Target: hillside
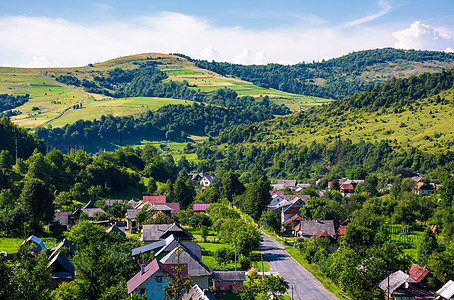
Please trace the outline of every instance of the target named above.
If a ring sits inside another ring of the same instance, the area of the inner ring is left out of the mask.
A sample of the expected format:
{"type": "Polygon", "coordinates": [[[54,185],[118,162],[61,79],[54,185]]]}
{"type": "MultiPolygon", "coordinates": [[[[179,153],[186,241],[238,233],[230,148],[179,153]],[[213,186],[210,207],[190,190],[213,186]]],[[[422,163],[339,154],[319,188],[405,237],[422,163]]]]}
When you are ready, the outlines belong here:
{"type": "Polygon", "coordinates": [[[196,66],[210,70],[226,76],[230,75],[249,81],[262,87],[277,89],[288,92],[326,98],[338,99],[350,96],[358,92],[365,92],[369,87],[385,83],[394,78],[404,78],[428,72],[432,73],[454,68],[454,54],[434,51],[401,50],[389,48],[355,52],[341,57],[325,61],[292,65],[285,65],[273,64],[249,66],[194,60],[196,66]]]}
{"type": "MultiPolygon", "coordinates": [[[[303,177],[306,173],[333,167],[344,162],[350,166],[361,165],[374,172],[381,168],[387,169],[400,166],[410,167],[417,171],[428,171],[449,162],[454,150],[454,129],[453,125],[454,102],[454,70],[439,73],[423,75],[406,79],[393,79],[391,83],[380,86],[361,94],[277,119],[247,126],[243,125],[231,127],[221,132],[218,138],[198,145],[197,152],[199,159],[210,161],[213,156],[219,158],[215,167],[223,166],[227,169],[236,169],[256,162],[271,172],[282,175],[294,171],[303,177]]],[[[447,168],[453,167],[451,162],[447,168]]]]}
{"type": "Polygon", "coordinates": [[[184,58],[173,55],[150,53],[123,57],[108,61],[75,68],[37,68],[36,69],[0,67],[0,94],[17,95],[29,94],[29,100],[25,104],[15,107],[1,113],[10,115],[15,123],[23,127],[32,128],[51,125],[57,127],[73,123],[80,119],[89,120],[99,119],[102,115],[125,116],[138,116],[148,110],[154,110],[169,104],[181,104],[190,105],[191,101],[180,99],[173,99],[167,96],[163,97],[129,97],[120,99],[102,94],[102,90],[90,87],[96,78],[107,77],[109,73],[116,69],[120,69],[127,72],[138,68],[141,64],[150,63],[166,74],[165,82],[187,82],[188,87],[193,90],[208,93],[225,87],[234,90],[239,96],[268,97],[277,104],[284,104],[293,109],[301,109],[328,102],[324,99],[291,94],[259,87],[238,79],[225,77],[206,70],[195,67],[193,63],[184,58]],[[77,87],[69,81],[65,83],[57,81],[60,76],[66,76],[77,79],[81,83],[86,82],[85,87],[81,84],[77,87]]]}

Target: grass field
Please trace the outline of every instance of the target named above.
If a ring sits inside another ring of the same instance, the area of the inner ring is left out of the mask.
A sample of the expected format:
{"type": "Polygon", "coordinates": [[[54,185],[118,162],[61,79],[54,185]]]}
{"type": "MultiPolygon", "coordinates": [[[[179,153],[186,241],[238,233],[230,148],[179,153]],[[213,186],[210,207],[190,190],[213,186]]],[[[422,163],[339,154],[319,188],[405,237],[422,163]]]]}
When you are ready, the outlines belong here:
{"type": "Polygon", "coordinates": [[[123,99],[114,99],[101,95],[86,93],[83,88],[59,83],[53,78],[63,75],[69,75],[76,76],[81,80],[85,79],[92,80],[93,76],[101,74],[118,67],[125,69],[137,68],[138,64],[152,60],[158,63],[158,67],[170,77],[166,80],[181,81],[186,80],[194,89],[209,92],[219,88],[227,87],[235,90],[240,96],[249,95],[256,97],[268,95],[272,101],[286,105],[295,111],[330,101],[326,99],[297,95],[269,89],[261,88],[252,84],[235,78],[225,77],[210,71],[198,68],[192,63],[182,58],[170,55],[153,53],[149,53],[124,57],[88,66],[73,68],[55,68],[37,69],[0,67],[0,93],[6,93],[15,95],[28,93],[30,97],[29,102],[15,109],[22,114],[12,117],[12,120],[20,126],[33,129],[38,126],[48,126],[59,127],[76,122],[78,120],[92,120],[103,115],[123,116],[138,115],[148,110],[155,110],[167,104],[191,104],[191,101],[172,99],[142,97],[123,99]],[[82,104],[82,109],[72,109],[75,104],[82,104]]]}
{"type": "MultiPolygon", "coordinates": [[[[10,238],[2,237],[4,238],[0,238],[0,252],[4,251],[8,253],[15,253],[19,250],[20,246],[24,240],[25,239],[17,238],[10,238]]],[[[54,238],[41,238],[43,242],[47,249],[49,249],[54,247],[58,245],[61,241],[54,238]]]]}

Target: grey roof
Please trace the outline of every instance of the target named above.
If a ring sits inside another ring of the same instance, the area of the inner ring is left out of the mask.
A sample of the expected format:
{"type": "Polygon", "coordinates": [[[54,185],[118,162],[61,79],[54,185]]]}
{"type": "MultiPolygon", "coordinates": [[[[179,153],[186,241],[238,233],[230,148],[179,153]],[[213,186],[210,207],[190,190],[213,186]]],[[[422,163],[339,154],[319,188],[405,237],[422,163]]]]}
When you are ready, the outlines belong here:
{"type": "Polygon", "coordinates": [[[127,219],[135,219],[136,214],[141,210],[139,209],[127,209],[126,216],[127,219]]]}
{"type": "MultiPolygon", "coordinates": [[[[391,294],[398,288],[406,282],[411,283],[415,283],[417,282],[413,279],[407,274],[402,271],[399,270],[389,275],[389,293],[387,294],[391,294]]],[[[388,278],[387,276],[379,285],[379,287],[386,293],[388,289],[388,278]]]]}
{"type": "Polygon", "coordinates": [[[55,221],[59,223],[63,226],[68,226],[70,223],[70,217],[72,213],[73,212],[55,212],[54,217],[54,221],[55,221]]]}
{"type": "Polygon", "coordinates": [[[329,235],[334,236],[335,232],[333,220],[301,220],[301,227],[300,231],[302,236],[313,236],[318,232],[321,230],[325,230],[329,235]]]}
{"type": "Polygon", "coordinates": [[[72,264],[62,253],[58,253],[57,255],[50,260],[47,266],[52,268],[52,273],[54,277],[70,277],[74,276],[75,268],[72,264]]]}
{"type": "Polygon", "coordinates": [[[212,277],[214,281],[245,281],[245,272],[243,271],[226,271],[222,272],[214,272],[212,273],[212,277]]]}
{"type": "Polygon", "coordinates": [[[200,260],[201,260],[201,247],[196,243],[192,241],[181,241],[172,234],[172,235],[167,238],[166,239],[166,243],[156,254],[156,256],[158,256],[162,253],[166,252],[170,252],[174,250],[178,245],[178,244],[182,246],[184,249],[192,254],[200,260]]]}
{"type": "Polygon", "coordinates": [[[143,225],[142,234],[142,240],[145,241],[157,241],[161,239],[161,235],[162,237],[172,225],[173,224],[152,224],[150,225],[143,225]]]}
{"type": "Polygon", "coordinates": [[[133,209],[138,208],[136,207],[144,202],[142,200],[136,201],[132,199],[133,200],[128,201],[128,205],[133,209]]]}
{"type": "Polygon", "coordinates": [[[91,201],[90,201],[82,208],[86,209],[91,208],[97,208],[93,202],[91,201]]]}
{"type": "Polygon", "coordinates": [[[151,209],[158,211],[169,211],[169,213],[172,209],[168,206],[164,204],[153,204],[151,207],[151,209]]]}
{"type": "Polygon", "coordinates": [[[107,199],[109,200],[105,200],[105,204],[108,206],[112,206],[115,202],[116,203],[122,204],[123,202],[123,200],[119,199],[107,199]]]}
{"type": "Polygon", "coordinates": [[[203,290],[196,284],[187,292],[183,295],[182,300],[216,300],[216,298],[208,292],[206,292],[203,290]]]}
{"type": "Polygon", "coordinates": [[[454,281],[450,280],[437,291],[435,293],[446,299],[454,299],[454,281]]]}
{"type": "Polygon", "coordinates": [[[135,256],[141,253],[145,253],[156,249],[160,249],[162,247],[166,245],[166,240],[158,240],[160,241],[153,242],[143,246],[132,249],[132,256],[135,256]]]}
{"type": "Polygon", "coordinates": [[[31,244],[32,243],[33,243],[39,247],[41,251],[42,250],[46,250],[46,248],[44,244],[41,239],[33,235],[30,236],[22,242],[21,246],[27,243],[31,244]]]}
{"type": "Polygon", "coordinates": [[[289,186],[296,186],[297,182],[297,180],[278,180],[277,184],[281,184],[286,187],[289,186]]]}
{"type": "Polygon", "coordinates": [[[297,187],[302,188],[304,189],[309,188],[313,185],[312,184],[306,183],[299,183],[298,182],[297,187]]]}
{"type": "Polygon", "coordinates": [[[105,211],[103,209],[99,208],[82,208],[81,210],[82,212],[87,214],[90,217],[88,218],[93,218],[96,211],[97,212],[101,212],[105,214],[105,211]]]}
{"type": "Polygon", "coordinates": [[[188,275],[193,276],[207,276],[211,275],[209,268],[204,264],[191,252],[183,245],[179,245],[179,246],[175,248],[161,259],[161,263],[168,264],[187,264],[188,268],[188,275]]]}
{"type": "MultiPolygon", "coordinates": [[[[142,240],[146,242],[147,241],[157,241],[161,239],[164,239],[168,237],[173,234],[175,234],[175,237],[180,238],[185,236],[192,240],[195,238],[187,231],[181,227],[175,222],[172,224],[159,224],[143,225],[142,234],[142,240]]],[[[185,238],[182,239],[185,240],[185,238]]]]}
{"type": "Polygon", "coordinates": [[[49,257],[50,260],[53,256],[54,256],[59,253],[59,251],[63,246],[69,249],[72,254],[76,254],[74,253],[78,250],[72,244],[70,241],[65,238],[57,245],[57,246],[51,249],[52,253],[49,257]]]}
{"type": "Polygon", "coordinates": [[[109,227],[106,231],[107,233],[112,232],[119,234],[121,237],[126,238],[126,233],[124,232],[118,227],[114,224],[113,225],[109,227]]]}

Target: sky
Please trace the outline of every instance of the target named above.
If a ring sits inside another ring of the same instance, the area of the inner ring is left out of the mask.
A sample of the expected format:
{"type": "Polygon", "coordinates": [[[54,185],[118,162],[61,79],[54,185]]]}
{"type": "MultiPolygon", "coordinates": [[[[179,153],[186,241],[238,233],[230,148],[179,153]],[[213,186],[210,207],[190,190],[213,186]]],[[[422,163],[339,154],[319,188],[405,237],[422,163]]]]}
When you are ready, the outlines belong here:
{"type": "Polygon", "coordinates": [[[42,0],[38,1],[20,0],[0,0],[0,66],[31,67],[60,67],[81,66],[123,56],[149,52],[185,54],[193,58],[244,64],[265,64],[269,63],[292,64],[332,59],[355,51],[389,47],[405,49],[432,50],[454,52],[454,0],[448,0],[315,0],[259,0],[202,1],[108,0],[42,0]]]}

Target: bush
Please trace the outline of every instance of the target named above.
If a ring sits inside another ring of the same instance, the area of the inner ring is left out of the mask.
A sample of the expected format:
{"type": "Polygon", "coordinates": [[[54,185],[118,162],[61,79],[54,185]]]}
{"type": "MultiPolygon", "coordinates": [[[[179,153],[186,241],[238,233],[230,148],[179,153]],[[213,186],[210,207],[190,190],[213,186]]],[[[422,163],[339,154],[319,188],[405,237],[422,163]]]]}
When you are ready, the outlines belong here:
{"type": "Polygon", "coordinates": [[[249,258],[247,257],[243,257],[240,261],[240,265],[242,270],[246,271],[250,269],[251,267],[251,262],[249,258]]]}

